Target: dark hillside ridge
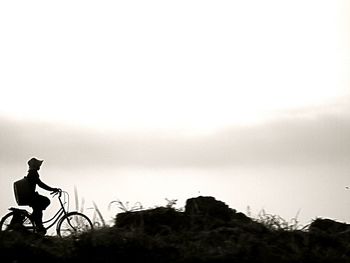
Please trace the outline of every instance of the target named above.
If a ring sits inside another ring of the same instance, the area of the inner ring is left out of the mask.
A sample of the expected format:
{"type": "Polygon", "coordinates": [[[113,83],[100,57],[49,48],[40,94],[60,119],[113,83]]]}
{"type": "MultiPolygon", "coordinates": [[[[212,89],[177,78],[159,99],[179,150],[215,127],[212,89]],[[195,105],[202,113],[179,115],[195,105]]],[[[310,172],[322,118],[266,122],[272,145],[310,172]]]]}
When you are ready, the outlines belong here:
{"type": "Polygon", "coordinates": [[[61,239],[56,237],[43,237],[34,235],[15,233],[0,233],[0,244],[1,262],[31,262],[35,261],[66,262],[171,262],[177,263],[194,262],[284,262],[288,263],[305,262],[309,263],[318,262],[350,262],[350,225],[327,219],[315,219],[307,229],[299,230],[286,229],[262,222],[258,222],[242,213],[230,208],[223,202],[209,196],[201,196],[187,200],[184,211],[179,211],[171,207],[159,207],[145,210],[119,213],[116,217],[114,226],[99,229],[74,238],[61,239]]]}

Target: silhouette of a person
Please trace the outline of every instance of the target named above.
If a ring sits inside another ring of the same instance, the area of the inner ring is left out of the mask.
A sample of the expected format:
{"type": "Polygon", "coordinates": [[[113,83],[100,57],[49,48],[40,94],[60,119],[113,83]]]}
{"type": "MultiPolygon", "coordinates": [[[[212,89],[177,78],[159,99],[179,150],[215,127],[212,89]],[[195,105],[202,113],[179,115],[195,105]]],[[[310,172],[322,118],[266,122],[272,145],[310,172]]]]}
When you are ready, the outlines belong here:
{"type": "Polygon", "coordinates": [[[50,205],[50,200],[46,197],[41,195],[35,191],[37,185],[47,191],[56,192],[60,190],[59,188],[53,188],[47,185],[40,180],[38,171],[39,171],[42,164],[44,160],[39,160],[35,158],[31,158],[28,162],[29,170],[28,169],[27,179],[29,183],[30,187],[30,195],[29,206],[33,208],[32,216],[33,220],[36,225],[38,233],[46,234],[46,229],[44,228],[42,220],[43,215],[43,211],[50,205]]]}

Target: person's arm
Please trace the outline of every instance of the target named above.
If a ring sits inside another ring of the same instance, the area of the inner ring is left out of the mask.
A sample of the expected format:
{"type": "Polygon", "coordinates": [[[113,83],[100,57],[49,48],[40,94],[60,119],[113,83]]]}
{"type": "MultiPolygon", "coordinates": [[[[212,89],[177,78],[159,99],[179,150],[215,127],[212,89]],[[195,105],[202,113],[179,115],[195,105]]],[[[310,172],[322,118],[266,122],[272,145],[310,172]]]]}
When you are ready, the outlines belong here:
{"type": "Polygon", "coordinates": [[[47,185],[38,178],[37,185],[45,190],[50,191],[56,191],[59,189],[57,188],[53,188],[47,185]]]}

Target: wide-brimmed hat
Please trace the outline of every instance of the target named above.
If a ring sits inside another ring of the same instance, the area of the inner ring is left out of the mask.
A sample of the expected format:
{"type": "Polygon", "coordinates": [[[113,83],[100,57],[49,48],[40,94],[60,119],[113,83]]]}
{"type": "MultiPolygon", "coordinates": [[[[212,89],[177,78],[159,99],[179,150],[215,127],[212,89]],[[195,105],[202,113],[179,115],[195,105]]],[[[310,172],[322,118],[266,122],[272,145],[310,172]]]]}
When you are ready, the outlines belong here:
{"type": "Polygon", "coordinates": [[[43,162],[43,160],[39,160],[35,158],[31,158],[28,162],[29,167],[40,167],[43,162]]]}

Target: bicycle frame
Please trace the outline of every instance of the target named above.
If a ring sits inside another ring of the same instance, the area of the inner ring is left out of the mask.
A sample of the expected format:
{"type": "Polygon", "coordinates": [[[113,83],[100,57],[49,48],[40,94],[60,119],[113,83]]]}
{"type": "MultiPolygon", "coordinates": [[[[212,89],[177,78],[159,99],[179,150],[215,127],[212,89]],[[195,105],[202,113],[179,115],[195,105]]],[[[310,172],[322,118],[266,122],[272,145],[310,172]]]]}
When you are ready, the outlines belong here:
{"type": "Polygon", "coordinates": [[[62,192],[59,192],[58,195],[58,199],[61,207],[53,217],[43,222],[45,229],[49,229],[57,223],[62,217],[62,216],[67,214],[69,212],[64,208],[65,203],[63,203],[61,198],[62,194],[62,192]],[[52,221],[53,221],[52,223],[47,226],[44,225],[47,224],[52,221]]]}

